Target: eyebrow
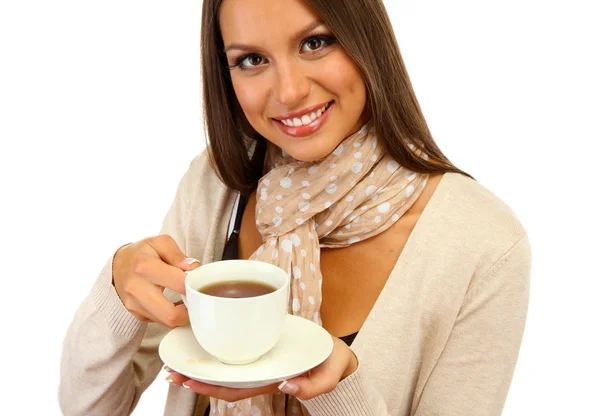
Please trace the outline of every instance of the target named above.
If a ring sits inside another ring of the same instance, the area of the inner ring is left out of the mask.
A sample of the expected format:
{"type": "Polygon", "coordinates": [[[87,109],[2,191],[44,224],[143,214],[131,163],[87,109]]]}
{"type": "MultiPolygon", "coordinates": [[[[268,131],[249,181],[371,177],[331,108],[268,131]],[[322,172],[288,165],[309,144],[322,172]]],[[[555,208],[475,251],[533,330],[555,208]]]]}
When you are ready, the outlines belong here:
{"type": "MultiPolygon", "coordinates": [[[[237,50],[249,52],[250,51],[262,51],[262,48],[258,47],[255,47],[248,45],[234,43],[227,46],[224,50],[225,53],[232,50],[237,50]]],[[[304,35],[309,32],[325,24],[322,20],[317,20],[312,23],[298,32],[294,35],[294,39],[298,40],[304,35]]]]}

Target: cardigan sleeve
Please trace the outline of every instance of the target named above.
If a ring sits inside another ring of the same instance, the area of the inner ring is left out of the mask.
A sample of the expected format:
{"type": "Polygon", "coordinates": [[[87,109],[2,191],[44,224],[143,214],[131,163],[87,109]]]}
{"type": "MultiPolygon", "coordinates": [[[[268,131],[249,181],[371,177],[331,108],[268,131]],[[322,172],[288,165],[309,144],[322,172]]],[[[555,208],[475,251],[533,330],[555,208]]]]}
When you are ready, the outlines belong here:
{"type": "MultiPolygon", "coordinates": [[[[138,402],[142,393],[155,379],[163,366],[158,354],[158,345],[169,329],[161,324],[140,322],[124,307],[112,283],[112,265],[113,255],[106,263],[96,280],[89,295],[85,298],[76,312],[64,338],[60,368],[59,401],[62,412],[68,416],[80,415],[93,416],[108,415],[117,416],[130,414],[138,402]]],[[[163,222],[160,234],[169,234],[176,242],[182,251],[186,252],[184,231],[187,213],[186,192],[194,173],[189,169],[180,182],[173,202],[163,222]]]]}
{"type": "MultiPolygon", "coordinates": [[[[499,259],[479,282],[466,295],[448,341],[426,383],[421,395],[413,399],[411,416],[473,415],[490,416],[501,415],[516,363],[523,334],[528,307],[531,260],[530,246],[527,237],[523,237],[504,255],[499,259]]],[[[312,416],[334,416],[342,414],[349,416],[389,416],[385,401],[365,376],[359,367],[357,371],[339,383],[334,391],[302,402],[312,416]]]]}
{"type": "Polygon", "coordinates": [[[447,415],[471,415],[492,416],[501,415],[517,361],[525,325],[529,298],[531,253],[529,241],[525,235],[512,247],[466,295],[447,343],[427,381],[419,400],[415,398],[412,414],[416,416],[447,415]]]}
{"type": "Polygon", "coordinates": [[[357,370],[340,382],[332,392],[321,395],[309,400],[300,400],[309,412],[310,416],[337,416],[341,415],[350,416],[380,416],[389,415],[385,401],[365,376],[359,364],[357,370]]]}

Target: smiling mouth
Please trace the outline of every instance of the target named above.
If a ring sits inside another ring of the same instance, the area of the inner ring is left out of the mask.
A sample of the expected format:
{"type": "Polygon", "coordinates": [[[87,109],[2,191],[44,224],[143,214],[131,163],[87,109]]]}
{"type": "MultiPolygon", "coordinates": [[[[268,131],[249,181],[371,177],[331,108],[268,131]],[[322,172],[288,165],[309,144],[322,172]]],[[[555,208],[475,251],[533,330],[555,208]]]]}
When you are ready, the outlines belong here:
{"type": "Polygon", "coordinates": [[[306,114],[301,117],[291,118],[292,119],[275,120],[289,127],[298,127],[307,126],[319,119],[333,103],[333,100],[316,111],[312,112],[306,114]]]}

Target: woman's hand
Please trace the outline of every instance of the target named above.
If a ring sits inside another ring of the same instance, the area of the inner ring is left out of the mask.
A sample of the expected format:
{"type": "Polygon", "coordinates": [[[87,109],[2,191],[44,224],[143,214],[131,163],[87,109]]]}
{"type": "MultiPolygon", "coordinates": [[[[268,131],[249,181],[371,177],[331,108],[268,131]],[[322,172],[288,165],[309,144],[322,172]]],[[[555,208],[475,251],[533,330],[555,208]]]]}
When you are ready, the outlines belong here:
{"type": "Polygon", "coordinates": [[[121,247],[116,253],[113,260],[113,284],[123,304],[132,315],[142,322],[157,322],[171,328],[189,324],[189,317],[185,305],[179,304],[174,304],[163,295],[164,288],[169,288],[181,294],[185,294],[184,282],[186,275],[184,271],[193,270],[201,264],[198,260],[187,258],[181,251],[172,237],[165,235],[160,235],[121,247]]]}
{"type": "Polygon", "coordinates": [[[272,394],[278,391],[278,387],[283,392],[297,397],[302,400],[308,400],[334,390],[339,382],[357,370],[358,364],[356,357],[349,347],[341,339],[333,337],[334,347],[329,357],[321,364],[303,375],[287,380],[280,384],[275,384],[259,388],[237,389],[215,386],[195,381],[165,367],[170,373],[166,380],[190,389],[196,393],[224,400],[228,402],[233,402],[263,394],[272,394]]]}
{"type": "Polygon", "coordinates": [[[339,338],[333,337],[334,343],[334,348],[329,358],[320,365],[303,375],[283,382],[279,387],[283,392],[297,397],[302,400],[308,400],[332,391],[336,388],[339,382],[354,372],[358,367],[358,360],[350,348],[339,338]]]}

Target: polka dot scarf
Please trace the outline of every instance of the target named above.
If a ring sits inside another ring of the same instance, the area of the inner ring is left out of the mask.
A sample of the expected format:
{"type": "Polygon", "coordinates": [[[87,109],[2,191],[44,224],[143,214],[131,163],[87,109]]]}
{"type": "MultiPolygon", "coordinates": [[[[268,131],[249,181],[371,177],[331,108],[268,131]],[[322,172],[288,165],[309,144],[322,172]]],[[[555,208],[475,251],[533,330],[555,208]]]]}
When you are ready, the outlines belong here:
{"type": "MultiPolygon", "coordinates": [[[[389,156],[375,134],[375,127],[368,124],[346,139],[327,158],[315,163],[303,163],[277,151],[271,159],[273,169],[259,181],[257,190],[256,225],[265,243],[249,258],[274,264],[286,271],[291,277],[290,313],[309,319],[320,325],[321,288],[320,247],[345,247],[381,233],[393,225],[410,207],[420,195],[429,176],[408,171],[389,156]]],[[[287,401],[282,392],[272,396],[264,395],[233,403],[211,398],[211,408],[214,414],[233,416],[279,416],[306,413],[296,398],[290,396],[287,401]]]]}

